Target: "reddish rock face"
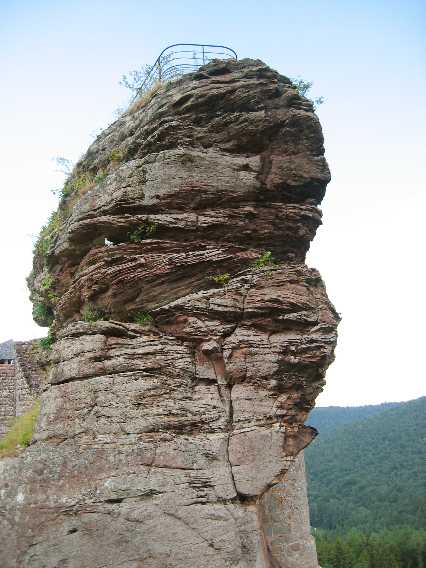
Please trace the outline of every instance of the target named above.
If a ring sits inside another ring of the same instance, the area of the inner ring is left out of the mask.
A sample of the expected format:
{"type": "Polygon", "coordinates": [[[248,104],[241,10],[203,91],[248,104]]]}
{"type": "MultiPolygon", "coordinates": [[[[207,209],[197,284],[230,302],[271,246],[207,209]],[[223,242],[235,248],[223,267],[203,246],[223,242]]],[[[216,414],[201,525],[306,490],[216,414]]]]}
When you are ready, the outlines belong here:
{"type": "Polygon", "coordinates": [[[319,273],[304,264],[305,254],[320,222],[319,205],[329,178],[320,126],[309,101],[299,96],[290,81],[256,60],[214,62],[162,89],[140,110],[126,113],[96,140],[74,171],[69,194],[61,203],[57,225],[36,255],[31,283],[33,297],[53,310],[55,339],[49,385],[42,396],[42,412],[32,446],[16,459],[3,461],[0,485],[5,500],[0,520],[11,544],[3,553],[3,566],[73,567],[218,568],[315,567],[295,563],[267,543],[278,515],[267,511],[271,489],[281,482],[298,453],[313,438],[313,431],[302,425],[324,383],[325,372],[333,357],[338,316],[327,298],[319,273]]]}

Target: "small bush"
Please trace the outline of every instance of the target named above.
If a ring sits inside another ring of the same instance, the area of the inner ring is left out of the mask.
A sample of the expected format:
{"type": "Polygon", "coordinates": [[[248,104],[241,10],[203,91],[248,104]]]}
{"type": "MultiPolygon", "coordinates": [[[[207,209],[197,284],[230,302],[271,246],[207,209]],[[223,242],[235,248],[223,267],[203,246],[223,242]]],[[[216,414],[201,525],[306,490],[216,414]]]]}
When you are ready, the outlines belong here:
{"type": "Polygon", "coordinates": [[[140,312],[134,316],[134,322],[140,325],[145,325],[151,323],[153,320],[153,318],[149,313],[145,312],[140,312]]]}
{"type": "Polygon", "coordinates": [[[106,314],[102,311],[91,305],[84,307],[82,314],[83,321],[87,322],[88,323],[93,323],[97,321],[104,320],[106,319],[106,314]]]}
{"type": "Polygon", "coordinates": [[[110,161],[115,162],[121,162],[123,159],[123,155],[122,151],[118,149],[115,149],[111,152],[110,157],[110,161]]]}
{"type": "Polygon", "coordinates": [[[254,266],[258,268],[262,268],[268,266],[276,266],[276,264],[271,252],[272,251],[266,251],[254,262],[254,266]]]}
{"type": "Polygon", "coordinates": [[[12,424],[10,429],[0,441],[0,457],[4,457],[16,454],[19,450],[28,446],[32,437],[36,421],[40,412],[40,403],[38,400],[29,411],[15,419],[12,424]]]}
{"type": "Polygon", "coordinates": [[[33,306],[32,314],[35,321],[45,322],[49,326],[53,321],[54,317],[54,313],[51,307],[41,302],[36,302],[33,306]]]}
{"type": "Polygon", "coordinates": [[[55,340],[54,334],[49,330],[48,336],[39,340],[39,344],[40,348],[44,351],[50,351],[52,347],[55,340]]]}
{"type": "Polygon", "coordinates": [[[225,273],[223,274],[217,275],[210,278],[212,280],[216,283],[221,285],[225,285],[229,282],[230,278],[230,274],[229,273],[225,273]]]}
{"type": "Polygon", "coordinates": [[[136,229],[132,232],[128,234],[129,240],[134,243],[143,241],[144,239],[148,238],[155,233],[157,229],[157,225],[155,223],[147,222],[142,224],[136,229]]]}
{"type": "Polygon", "coordinates": [[[307,98],[312,102],[315,109],[324,102],[324,97],[320,96],[312,99],[307,96],[313,85],[313,81],[307,81],[299,77],[297,78],[291,78],[292,84],[297,90],[300,95],[307,98]]]}

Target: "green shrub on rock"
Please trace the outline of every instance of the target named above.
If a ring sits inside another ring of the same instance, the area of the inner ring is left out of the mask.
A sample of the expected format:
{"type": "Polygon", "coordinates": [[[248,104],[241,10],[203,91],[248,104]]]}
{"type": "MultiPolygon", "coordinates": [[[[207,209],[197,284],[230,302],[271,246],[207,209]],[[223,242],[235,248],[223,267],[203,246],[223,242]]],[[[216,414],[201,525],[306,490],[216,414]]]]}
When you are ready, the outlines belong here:
{"type": "Polygon", "coordinates": [[[271,251],[265,251],[262,255],[257,258],[253,265],[257,267],[257,268],[261,268],[269,266],[276,266],[275,260],[272,255],[271,251]]]}
{"type": "Polygon", "coordinates": [[[225,285],[229,282],[230,278],[230,274],[228,273],[224,273],[214,276],[213,275],[210,279],[214,281],[216,283],[221,285],[225,285]]]}
{"type": "Polygon", "coordinates": [[[42,257],[46,257],[49,251],[50,246],[54,238],[58,233],[61,222],[61,218],[59,212],[53,212],[50,216],[47,224],[43,226],[37,238],[35,243],[33,252],[38,255],[42,257]]]}
{"type": "Polygon", "coordinates": [[[36,401],[31,409],[27,412],[14,420],[9,430],[0,441],[0,458],[3,457],[15,455],[19,450],[28,446],[31,440],[36,421],[40,412],[40,402],[36,401]]]}
{"type": "Polygon", "coordinates": [[[101,320],[105,320],[106,318],[106,313],[92,305],[88,305],[83,309],[82,314],[83,321],[87,322],[88,323],[93,323],[101,320]]]}
{"type": "Polygon", "coordinates": [[[150,222],[146,222],[141,224],[138,228],[128,234],[130,242],[137,243],[143,241],[151,236],[155,233],[157,229],[157,224],[150,222]]]}
{"type": "Polygon", "coordinates": [[[32,312],[33,318],[37,323],[43,327],[48,327],[53,323],[54,315],[53,311],[51,307],[41,302],[34,303],[32,312]]]}
{"type": "Polygon", "coordinates": [[[39,344],[40,348],[44,351],[50,351],[55,341],[55,337],[53,333],[49,330],[47,337],[39,339],[39,344]]]}
{"type": "Polygon", "coordinates": [[[153,318],[149,313],[145,312],[140,312],[134,316],[134,322],[140,325],[146,325],[152,322],[153,318]]]}

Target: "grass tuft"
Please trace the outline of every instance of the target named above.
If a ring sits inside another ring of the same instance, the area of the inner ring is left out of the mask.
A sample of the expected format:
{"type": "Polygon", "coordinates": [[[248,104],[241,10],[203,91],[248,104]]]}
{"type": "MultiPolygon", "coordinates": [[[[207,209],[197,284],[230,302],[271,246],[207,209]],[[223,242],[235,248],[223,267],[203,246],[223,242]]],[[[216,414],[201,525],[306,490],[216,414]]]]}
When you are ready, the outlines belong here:
{"type": "Polygon", "coordinates": [[[93,323],[102,320],[106,320],[107,318],[105,312],[97,308],[92,305],[88,305],[83,309],[82,316],[83,321],[87,322],[88,323],[93,323]]]}
{"type": "Polygon", "coordinates": [[[277,266],[275,260],[272,255],[271,251],[265,251],[262,255],[258,257],[254,263],[254,266],[258,268],[277,266]]]}
{"type": "Polygon", "coordinates": [[[225,285],[229,282],[230,278],[230,274],[229,273],[225,273],[223,274],[217,275],[210,278],[212,280],[216,283],[221,285],[225,285]]]}
{"type": "Polygon", "coordinates": [[[50,351],[56,339],[55,340],[55,335],[49,330],[47,337],[42,338],[39,340],[39,344],[40,348],[44,351],[50,351]]]}
{"type": "Polygon", "coordinates": [[[4,457],[16,455],[20,449],[22,449],[28,446],[32,437],[36,421],[40,412],[40,403],[38,400],[30,410],[15,419],[12,424],[10,429],[0,440],[0,457],[4,457]]]}
{"type": "Polygon", "coordinates": [[[158,81],[153,84],[151,88],[146,91],[132,103],[127,112],[131,114],[138,111],[149,103],[153,97],[161,88],[165,83],[161,81],[158,81]]]}
{"type": "Polygon", "coordinates": [[[140,312],[134,316],[134,322],[140,325],[146,325],[152,322],[153,318],[149,313],[145,312],[140,312]]]}

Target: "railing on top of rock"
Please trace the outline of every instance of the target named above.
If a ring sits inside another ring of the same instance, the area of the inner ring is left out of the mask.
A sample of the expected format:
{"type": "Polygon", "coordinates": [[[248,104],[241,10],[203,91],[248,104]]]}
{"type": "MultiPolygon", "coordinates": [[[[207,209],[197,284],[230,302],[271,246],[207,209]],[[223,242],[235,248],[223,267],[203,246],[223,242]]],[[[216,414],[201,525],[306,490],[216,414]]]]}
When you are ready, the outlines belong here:
{"type": "Polygon", "coordinates": [[[166,47],[157,58],[153,65],[149,68],[144,81],[138,90],[137,97],[158,81],[170,81],[186,73],[196,70],[201,66],[206,64],[214,59],[238,59],[237,53],[230,47],[220,45],[200,44],[185,43],[181,44],[173,44],[166,47]]]}

